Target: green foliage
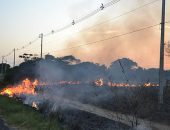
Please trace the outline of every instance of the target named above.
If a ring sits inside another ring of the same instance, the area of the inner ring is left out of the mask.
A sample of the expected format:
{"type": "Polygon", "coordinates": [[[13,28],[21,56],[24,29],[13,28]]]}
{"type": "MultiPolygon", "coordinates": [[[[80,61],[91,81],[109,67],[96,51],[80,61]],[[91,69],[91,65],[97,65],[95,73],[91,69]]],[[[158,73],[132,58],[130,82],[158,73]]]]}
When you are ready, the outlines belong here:
{"type": "Polygon", "coordinates": [[[9,124],[23,130],[61,130],[61,128],[58,122],[57,118],[52,120],[48,118],[46,118],[37,111],[32,109],[31,107],[23,105],[20,101],[17,101],[13,99],[6,97],[0,96],[0,114],[2,114],[9,124]]]}

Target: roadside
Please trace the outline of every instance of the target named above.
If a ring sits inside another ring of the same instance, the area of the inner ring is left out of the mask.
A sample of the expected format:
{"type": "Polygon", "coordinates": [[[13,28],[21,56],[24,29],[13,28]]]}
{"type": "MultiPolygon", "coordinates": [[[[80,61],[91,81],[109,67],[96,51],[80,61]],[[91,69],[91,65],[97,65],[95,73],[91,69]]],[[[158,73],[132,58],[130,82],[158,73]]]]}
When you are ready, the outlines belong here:
{"type": "Polygon", "coordinates": [[[1,130],[12,130],[7,126],[6,125],[2,119],[1,118],[0,116],[0,126],[1,130]]]}
{"type": "MultiPolygon", "coordinates": [[[[5,120],[9,125],[10,126],[14,126],[19,129],[26,130],[46,130],[46,129],[53,130],[61,130],[61,127],[58,121],[59,120],[52,120],[48,118],[46,118],[38,112],[32,109],[31,107],[23,105],[20,101],[16,101],[16,100],[11,98],[0,96],[0,115],[2,115],[5,120]]],[[[0,126],[1,130],[11,130],[6,126],[4,121],[3,121],[1,117],[0,118],[0,126]]]]}

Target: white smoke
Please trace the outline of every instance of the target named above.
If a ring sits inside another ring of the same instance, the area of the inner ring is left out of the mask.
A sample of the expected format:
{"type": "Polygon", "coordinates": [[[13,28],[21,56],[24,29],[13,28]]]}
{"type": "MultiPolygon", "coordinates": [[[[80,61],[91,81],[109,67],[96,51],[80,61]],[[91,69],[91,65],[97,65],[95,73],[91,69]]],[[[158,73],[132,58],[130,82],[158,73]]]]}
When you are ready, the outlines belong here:
{"type": "Polygon", "coordinates": [[[152,128],[148,125],[143,123],[139,125],[134,129],[137,130],[152,130],[152,128]]]}

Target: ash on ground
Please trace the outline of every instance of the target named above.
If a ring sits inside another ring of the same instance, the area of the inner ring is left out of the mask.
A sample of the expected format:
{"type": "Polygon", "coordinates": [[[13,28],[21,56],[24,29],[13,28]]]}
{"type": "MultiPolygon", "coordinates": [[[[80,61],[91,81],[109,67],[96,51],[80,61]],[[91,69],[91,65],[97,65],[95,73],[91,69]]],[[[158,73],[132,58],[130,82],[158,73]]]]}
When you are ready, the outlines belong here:
{"type": "Polygon", "coordinates": [[[63,127],[67,128],[69,130],[129,130],[131,129],[127,126],[123,124],[116,122],[110,120],[102,117],[97,116],[93,114],[85,112],[79,110],[71,109],[66,109],[64,110],[59,110],[57,114],[59,119],[58,119],[63,125],[63,127]]]}

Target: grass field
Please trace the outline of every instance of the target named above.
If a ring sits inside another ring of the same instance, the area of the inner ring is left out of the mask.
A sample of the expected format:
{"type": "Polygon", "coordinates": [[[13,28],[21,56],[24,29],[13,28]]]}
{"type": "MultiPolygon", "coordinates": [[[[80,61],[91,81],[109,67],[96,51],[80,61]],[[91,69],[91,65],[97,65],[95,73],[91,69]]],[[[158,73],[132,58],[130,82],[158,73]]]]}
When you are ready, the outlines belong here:
{"type": "Polygon", "coordinates": [[[46,118],[38,112],[32,109],[31,107],[23,105],[20,101],[17,101],[14,99],[2,96],[0,96],[0,115],[2,115],[5,119],[7,123],[11,126],[15,126],[16,127],[20,130],[61,130],[61,128],[59,122],[56,120],[58,119],[52,119],[46,118]]]}

